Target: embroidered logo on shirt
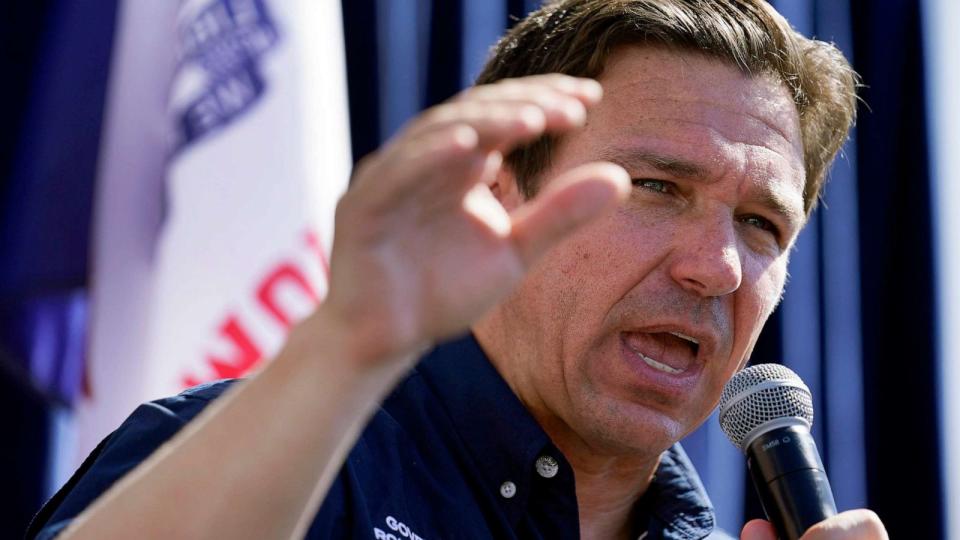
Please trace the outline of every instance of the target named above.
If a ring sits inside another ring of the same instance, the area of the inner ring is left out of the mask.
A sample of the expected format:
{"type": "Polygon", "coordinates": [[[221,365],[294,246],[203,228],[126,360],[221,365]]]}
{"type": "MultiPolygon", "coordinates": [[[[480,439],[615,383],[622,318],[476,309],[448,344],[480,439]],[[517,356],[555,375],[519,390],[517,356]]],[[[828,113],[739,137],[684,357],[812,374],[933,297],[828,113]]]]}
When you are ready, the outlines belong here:
{"type": "Polygon", "coordinates": [[[386,527],[390,531],[385,531],[377,527],[373,527],[374,536],[375,540],[400,540],[405,538],[409,540],[425,540],[421,536],[417,534],[408,526],[392,516],[387,516],[385,520],[386,527]]]}

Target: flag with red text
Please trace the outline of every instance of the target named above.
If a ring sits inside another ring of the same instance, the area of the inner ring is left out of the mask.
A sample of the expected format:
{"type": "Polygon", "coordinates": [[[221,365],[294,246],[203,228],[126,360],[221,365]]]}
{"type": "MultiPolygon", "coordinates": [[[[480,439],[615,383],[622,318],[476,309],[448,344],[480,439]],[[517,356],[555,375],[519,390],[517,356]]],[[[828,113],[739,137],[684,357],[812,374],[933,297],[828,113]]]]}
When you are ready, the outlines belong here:
{"type": "Polygon", "coordinates": [[[87,398],[79,409],[81,456],[140,402],[164,396],[206,381],[243,376],[278,351],[291,327],[314,308],[326,292],[335,203],[347,185],[351,165],[340,5],[334,0],[187,0],[180,3],[122,2],[113,62],[96,211],[92,321],[87,398]]]}

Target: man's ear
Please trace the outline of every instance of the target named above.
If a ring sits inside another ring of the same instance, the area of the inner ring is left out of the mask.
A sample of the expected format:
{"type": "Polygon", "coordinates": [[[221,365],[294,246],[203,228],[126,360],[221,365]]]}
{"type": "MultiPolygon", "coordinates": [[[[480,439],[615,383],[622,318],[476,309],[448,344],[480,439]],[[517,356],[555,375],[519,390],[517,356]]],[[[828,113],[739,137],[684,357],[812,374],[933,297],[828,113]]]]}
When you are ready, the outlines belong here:
{"type": "Polygon", "coordinates": [[[493,182],[490,186],[491,192],[501,204],[507,212],[511,212],[523,204],[525,199],[518,186],[515,174],[509,166],[504,165],[499,170],[493,182]]]}

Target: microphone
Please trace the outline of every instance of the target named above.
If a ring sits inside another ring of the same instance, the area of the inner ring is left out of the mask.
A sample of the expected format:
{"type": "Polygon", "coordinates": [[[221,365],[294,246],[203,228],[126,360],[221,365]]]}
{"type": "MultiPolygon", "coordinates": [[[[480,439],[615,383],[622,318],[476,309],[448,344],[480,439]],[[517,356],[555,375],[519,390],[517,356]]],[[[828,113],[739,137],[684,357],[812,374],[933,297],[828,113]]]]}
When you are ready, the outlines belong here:
{"type": "Polygon", "coordinates": [[[812,396],[808,388],[794,371],[778,364],[759,364],[747,368],[736,374],[725,386],[720,399],[719,422],[726,436],[746,454],[748,468],[765,513],[783,540],[797,540],[809,527],[837,513],[833,495],[818,451],[810,431],[813,420],[812,396]]]}

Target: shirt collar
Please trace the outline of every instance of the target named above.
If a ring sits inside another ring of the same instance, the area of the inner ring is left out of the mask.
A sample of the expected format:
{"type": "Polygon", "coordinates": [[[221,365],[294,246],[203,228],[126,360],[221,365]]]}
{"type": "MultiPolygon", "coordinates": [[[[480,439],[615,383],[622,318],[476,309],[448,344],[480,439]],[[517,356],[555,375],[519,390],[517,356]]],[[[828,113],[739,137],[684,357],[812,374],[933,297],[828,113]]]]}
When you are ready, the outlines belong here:
{"type": "Polygon", "coordinates": [[[652,519],[660,522],[664,532],[662,538],[667,539],[686,540],[703,538],[709,535],[715,527],[715,515],[713,507],[696,471],[680,444],[677,443],[661,455],[660,463],[645,497],[650,495],[652,519]]]}
{"type": "MultiPolygon", "coordinates": [[[[416,369],[445,405],[455,428],[491,491],[498,492],[503,482],[510,480],[516,484],[517,491],[506,511],[515,518],[524,509],[537,458],[547,453],[556,457],[560,467],[560,478],[568,477],[571,488],[573,476],[569,464],[494,367],[472,334],[439,346],[425,356],[416,369]]],[[[707,537],[714,527],[714,511],[694,467],[678,442],[664,453],[645,499],[650,502],[651,526],[663,530],[662,538],[683,540],[707,537]]]]}
{"type": "MultiPolygon", "coordinates": [[[[458,436],[464,444],[489,492],[494,494],[512,521],[519,519],[527,503],[536,460],[546,451],[558,458],[561,468],[569,468],[546,434],[496,370],[472,334],[437,347],[421,360],[416,369],[445,405],[458,436]],[[508,481],[514,484],[515,494],[507,499],[500,494],[501,486],[508,481]]],[[[572,480],[572,471],[567,472],[572,480]]]]}

